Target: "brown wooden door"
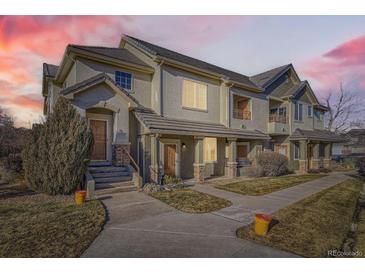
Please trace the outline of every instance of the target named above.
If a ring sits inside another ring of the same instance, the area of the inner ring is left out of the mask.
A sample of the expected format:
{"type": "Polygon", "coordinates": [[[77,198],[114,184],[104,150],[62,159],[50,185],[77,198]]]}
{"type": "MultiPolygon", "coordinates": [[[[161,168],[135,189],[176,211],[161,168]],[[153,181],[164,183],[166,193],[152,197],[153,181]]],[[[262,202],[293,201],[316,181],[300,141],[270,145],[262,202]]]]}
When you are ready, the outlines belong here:
{"type": "Polygon", "coordinates": [[[240,159],[247,158],[248,154],[247,145],[237,145],[237,158],[240,159]]]}
{"type": "Polygon", "coordinates": [[[92,151],[91,159],[94,160],[106,160],[106,156],[107,134],[107,123],[106,121],[96,120],[90,120],[90,125],[93,135],[94,139],[94,143],[92,151]]]}
{"type": "Polygon", "coordinates": [[[175,176],[176,176],[175,170],[176,166],[176,145],[172,144],[165,144],[164,147],[164,172],[166,175],[175,176]]]}

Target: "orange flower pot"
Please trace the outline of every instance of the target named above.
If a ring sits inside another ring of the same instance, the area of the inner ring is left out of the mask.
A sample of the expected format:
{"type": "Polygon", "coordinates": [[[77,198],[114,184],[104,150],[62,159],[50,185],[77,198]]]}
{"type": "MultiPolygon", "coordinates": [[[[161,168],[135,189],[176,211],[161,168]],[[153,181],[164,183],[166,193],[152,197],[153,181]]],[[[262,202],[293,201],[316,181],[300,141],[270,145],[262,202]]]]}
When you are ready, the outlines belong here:
{"type": "Polygon", "coordinates": [[[84,190],[79,190],[75,192],[75,200],[76,204],[80,205],[84,203],[85,203],[86,195],[86,191],[84,190]]]}

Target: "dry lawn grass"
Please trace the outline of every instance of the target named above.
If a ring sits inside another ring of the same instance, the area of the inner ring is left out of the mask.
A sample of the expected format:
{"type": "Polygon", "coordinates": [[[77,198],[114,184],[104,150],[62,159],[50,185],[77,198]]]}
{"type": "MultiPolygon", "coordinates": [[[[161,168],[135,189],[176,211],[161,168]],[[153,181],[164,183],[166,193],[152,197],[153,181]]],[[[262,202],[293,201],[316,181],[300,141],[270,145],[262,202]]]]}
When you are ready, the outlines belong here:
{"type": "Polygon", "coordinates": [[[238,237],[257,241],[261,243],[306,257],[326,257],[328,250],[336,249],[339,250],[350,226],[358,197],[362,186],[361,182],[353,179],[349,179],[342,183],[313,195],[277,212],[273,215],[275,219],[279,220],[279,224],[275,225],[265,237],[259,237],[254,234],[254,225],[238,228],[237,233],[238,237]]]}
{"type": "Polygon", "coordinates": [[[153,197],[181,211],[189,213],[205,213],[214,211],[230,206],[231,202],[227,200],[210,195],[189,189],[176,189],[178,190],[156,192],[149,194],[153,197]]]}
{"type": "Polygon", "coordinates": [[[83,205],[79,206],[74,203],[73,197],[67,196],[51,196],[35,193],[23,187],[11,186],[6,187],[2,186],[0,190],[0,257],[79,257],[82,253],[92,242],[101,230],[105,220],[105,211],[103,206],[100,201],[96,200],[87,202],[83,205]]]}
{"type": "Polygon", "coordinates": [[[360,214],[359,218],[357,235],[356,237],[356,241],[355,250],[357,250],[361,252],[363,257],[365,257],[365,209],[363,208],[360,214]]]}
{"type": "Polygon", "coordinates": [[[215,185],[216,188],[237,193],[239,194],[246,195],[256,196],[263,195],[294,186],[303,183],[317,179],[328,175],[324,174],[305,174],[307,175],[289,176],[269,178],[259,178],[251,180],[247,180],[231,183],[219,185],[215,185]]]}

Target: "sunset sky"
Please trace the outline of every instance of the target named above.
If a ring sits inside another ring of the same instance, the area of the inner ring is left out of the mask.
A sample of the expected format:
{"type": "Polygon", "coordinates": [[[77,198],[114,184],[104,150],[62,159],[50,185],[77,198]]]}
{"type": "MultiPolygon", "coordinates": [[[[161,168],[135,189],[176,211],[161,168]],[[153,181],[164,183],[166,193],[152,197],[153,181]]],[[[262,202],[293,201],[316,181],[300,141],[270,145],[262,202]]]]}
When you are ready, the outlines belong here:
{"type": "Polygon", "coordinates": [[[107,46],[117,46],[123,33],[128,34],[241,73],[249,75],[255,74],[274,67],[289,63],[293,63],[302,79],[308,79],[319,98],[338,88],[340,81],[347,88],[365,95],[365,16],[247,16],[170,16],[166,17],[162,16],[1,16],[0,21],[0,105],[13,115],[18,126],[28,126],[33,122],[39,120],[42,115],[41,79],[43,62],[53,63],[58,65],[67,44],[71,43],[76,44],[107,46]]]}

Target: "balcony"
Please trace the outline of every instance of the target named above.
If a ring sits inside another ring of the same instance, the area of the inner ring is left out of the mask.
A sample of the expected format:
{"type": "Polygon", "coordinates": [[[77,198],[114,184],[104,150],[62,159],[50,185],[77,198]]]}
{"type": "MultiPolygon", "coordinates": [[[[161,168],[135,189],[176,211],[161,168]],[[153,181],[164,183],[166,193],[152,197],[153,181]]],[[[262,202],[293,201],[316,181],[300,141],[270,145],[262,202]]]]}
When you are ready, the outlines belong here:
{"type": "Polygon", "coordinates": [[[288,117],[286,115],[270,114],[269,117],[269,123],[273,122],[287,124],[288,122],[288,117]]]}
{"type": "Polygon", "coordinates": [[[251,120],[251,112],[249,111],[244,110],[240,109],[233,109],[233,118],[243,120],[251,120]]]}
{"type": "Polygon", "coordinates": [[[280,115],[276,113],[274,114],[270,114],[269,117],[268,129],[268,133],[273,134],[289,134],[289,130],[288,117],[285,115],[280,115]]]}

